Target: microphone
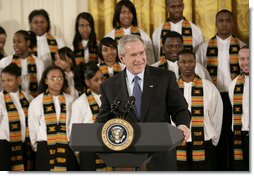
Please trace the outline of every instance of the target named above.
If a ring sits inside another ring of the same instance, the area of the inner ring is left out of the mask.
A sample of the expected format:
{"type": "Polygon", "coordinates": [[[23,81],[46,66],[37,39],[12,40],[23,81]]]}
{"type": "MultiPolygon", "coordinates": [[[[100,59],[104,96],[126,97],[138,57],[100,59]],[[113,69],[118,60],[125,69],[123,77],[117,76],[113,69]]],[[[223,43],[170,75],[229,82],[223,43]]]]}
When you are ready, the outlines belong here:
{"type": "Polygon", "coordinates": [[[125,119],[126,115],[134,108],[135,101],[135,97],[134,96],[130,96],[127,102],[124,107],[123,115],[123,119],[125,119]]]}
{"type": "Polygon", "coordinates": [[[119,111],[119,109],[118,109],[121,102],[118,98],[116,98],[113,103],[112,105],[111,103],[110,110],[111,108],[111,113],[112,113],[117,116],[121,116],[121,113],[119,111]]]}

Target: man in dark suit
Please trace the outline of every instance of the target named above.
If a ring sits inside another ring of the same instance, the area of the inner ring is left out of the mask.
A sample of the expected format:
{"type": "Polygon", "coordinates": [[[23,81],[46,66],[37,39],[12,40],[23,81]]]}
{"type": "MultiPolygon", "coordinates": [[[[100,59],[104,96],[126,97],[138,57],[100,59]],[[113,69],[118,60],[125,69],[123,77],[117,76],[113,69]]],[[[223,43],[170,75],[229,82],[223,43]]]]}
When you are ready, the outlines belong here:
{"type": "MultiPolygon", "coordinates": [[[[190,124],[190,115],[188,110],[188,106],[183,96],[178,87],[174,73],[165,69],[151,67],[146,65],[147,61],[146,53],[143,40],[138,35],[126,35],[120,39],[118,46],[118,50],[120,61],[126,65],[126,69],[102,83],[100,89],[102,105],[101,104],[100,112],[95,122],[105,122],[114,117],[110,112],[111,103],[112,105],[116,99],[123,103],[127,102],[129,96],[134,95],[136,99],[134,109],[127,115],[125,119],[130,122],[166,122],[171,123],[170,118],[183,133],[185,142],[189,137],[190,133],[188,128],[190,124]],[[141,98],[136,97],[137,88],[141,93],[141,98]]],[[[168,152],[154,153],[151,160],[147,165],[147,170],[154,170],[158,171],[165,170],[176,170],[176,155],[175,150],[168,152]]],[[[124,105],[120,105],[119,109],[122,109],[124,105]]]]}

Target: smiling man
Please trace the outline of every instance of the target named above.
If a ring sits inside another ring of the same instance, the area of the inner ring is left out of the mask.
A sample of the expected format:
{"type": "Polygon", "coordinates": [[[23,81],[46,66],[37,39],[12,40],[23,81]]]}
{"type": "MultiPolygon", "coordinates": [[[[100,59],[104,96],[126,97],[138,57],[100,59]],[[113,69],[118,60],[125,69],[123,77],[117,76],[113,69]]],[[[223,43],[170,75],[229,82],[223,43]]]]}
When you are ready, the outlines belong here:
{"type": "MultiPolygon", "coordinates": [[[[101,104],[100,112],[95,122],[105,122],[114,117],[114,115],[110,113],[110,106],[117,99],[122,103],[119,108],[122,109],[129,96],[133,96],[136,98],[134,110],[131,110],[126,117],[126,120],[133,123],[138,122],[166,122],[171,123],[171,119],[183,133],[186,142],[189,137],[189,132],[190,116],[187,108],[187,104],[177,85],[174,73],[165,69],[151,67],[146,65],[147,60],[144,42],[139,36],[129,34],[124,36],[119,40],[118,49],[119,57],[122,63],[126,64],[126,69],[103,82],[100,87],[102,106],[101,104]]],[[[175,148],[169,152],[154,153],[152,159],[147,165],[147,170],[154,170],[158,171],[167,170],[176,170],[176,157],[175,148]]]]}

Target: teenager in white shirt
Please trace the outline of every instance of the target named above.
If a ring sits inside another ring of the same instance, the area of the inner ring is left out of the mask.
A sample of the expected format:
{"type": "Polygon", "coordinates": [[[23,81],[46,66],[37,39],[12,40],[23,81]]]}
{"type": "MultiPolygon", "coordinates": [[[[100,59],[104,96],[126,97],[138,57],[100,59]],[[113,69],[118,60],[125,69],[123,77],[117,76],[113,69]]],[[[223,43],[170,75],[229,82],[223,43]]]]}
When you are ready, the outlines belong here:
{"type": "Polygon", "coordinates": [[[71,106],[73,102],[73,97],[65,93],[64,92],[67,86],[67,82],[65,79],[65,74],[63,70],[59,67],[55,66],[50,66],[44,71],[39,87],[39,94],[31,103],[29,107],[28,116],[29,130],[32,148],[36,151],[36,155],[35,170],[42,171],[66,171],[77,170],[77,161],[73,151],[71,149],[68,144],[69,140],[69,132],[68,128],[71,116],[71,106]]]}
{"type": "Polygon", "coordinates": [[[34,33],[30,31],[20,30],[14,34],[13,41],[13,46],[15,53],[4,58],[0,61],[0,70],[1,70],[11,63],[16,63],[21,69],[22,86],[21,86],[24,91],[34,96],[38,95],[37,94],[38,85],[42,75],[42,73],[44,70],[44,66],[43,62],[31,53],[31,51],[36,45],[36,37],[34,33]]]}
{"type": "Polygon", "coordinates": [[[31,148],[28,130],[28,126],[27,122],[28,120],[28,116],[27,112],[29,104],[33,97],[27,93],[19,89],[21,81],[21,70],[16,64],[12,63],[4,68],[1,73],[1,82],[4,90],[0,92],[0,157],[1,155],[0,164],[0,171],[32,171],[34,164],[34,153],[31,148]]]}
{"type": "Polygon", "coordinates": [[[98,63],[98,59],[97,52],[98,52],[97,39],[94,26],[94,20],[91,14],[87,12],[82,12],[77,16],[75,24],[75,35],[73,41],[74,54],[76,58],[76,61],[77,65],[82,62],[85,63],[91,62],[95,62],[98,63]]]}
{"type": "Polygon", "coordinates": [[[125,35],[129,34],[133,34],[138,35],[144,40],[145,44],[148,61],[148,65],[150,65],[155,62],[154,58],[154,54],[152,42],[150,36],[138,26],[138,22],[136,12],[136,10],[134,4],[130,1],[122,0],[117,3],[115,7],[115,11],[113,19],[113,27],[114,29],[106,35],[106,37],[110,37],[116,40],[118,44],[119,39],[125,35]]]}
{"type": "Polygon", "coordinates": [[[167,31],[172,30],[170,31],[175,31],[182,35],[184,40],[184,48],[193,50],[195,52],[200,44],[203,42],[203,35],[201,29],[196,25],[186,19],[183,15],[184,5],[183,0],[166,0],[166,10],[168,14],[169,17],[164,24],[162,24],[153,32],[152,37],[152,38],[156,60],[157,61],[158,61],[162,53],[162,49],[161,42],[163,35],[162,30],[163,32],[167,31]]]}
{"type": "Polygon", "coordinates": [[[75,61],[75,57],[73,52],[70,48],[66,47],[62,47],[64,48],[60,48],[56,53],[53,62],[53,64],[62,68],[65,73],[68,85],[67,91],[75,100],[79,95],[79,94],[77,90],[75,88],[75,71],[77,66],[75,61]]]}
{"type": "Polygon", "coordinates": [[[51,34],[50,31],[51,27],[50,20],[49,16],[46,10],[42,9],[37,9],[32,11],[29,15],[28,20],[29,18],[29,24],[30,30],[34,32],[36,34],[37,38],[37,44],[33,51],[36,56],[41,60],[44,62],[45,68],[46,68],[52,64],[52,60],[57,49],[60,48],[64,47],[64,43],[62,39],[58,37],[51,34]]]}

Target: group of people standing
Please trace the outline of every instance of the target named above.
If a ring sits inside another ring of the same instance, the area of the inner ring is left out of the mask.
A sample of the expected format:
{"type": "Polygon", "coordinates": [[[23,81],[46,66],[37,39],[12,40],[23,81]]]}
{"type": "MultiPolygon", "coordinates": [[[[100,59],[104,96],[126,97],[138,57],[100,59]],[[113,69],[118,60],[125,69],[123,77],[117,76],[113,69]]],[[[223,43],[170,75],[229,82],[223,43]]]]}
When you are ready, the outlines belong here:
{"type": "Polygon", "coordinates": [[[4,45],[7,35],[4,29],[0,26],[0,91],[0,170],[19,171],[43,170],[50,171],[100,170],[109,171],[113,169],[94,153],[78,152],[72,151],[68,144],[73,123],[88,123],[105,122],[114,116],[110,112],[110,106],[116,98],[120,98],[124,103],[138,88],[141,94],[133,109],[125,119],[131,122],[168,122],[178,127],[184,133],[184,140],[181,145],[169,152],[159,153],[154,153],[150,162],[145,166],[145,170],[213,171],[220,170],[249,170],[249,61],[250,51],[247,45],[233,34],[234,16],[230,11],[223,9],[216,14],[215,23],[217,32],[210,40],[204,41],[201,29],[183,16],[184,5],[183,0],[166,0],[166,6],[169,18],[154,31],[152,38],[138,26],[135,6],[131,1],[121,0],[116,4],[113,22],[113,30],[98,42],[94,27],[94,21],[92,15],[87,12],[80,13],[76,19],[73,45],[69,47],[65,46],[63,40],[50,33],[50,19],[48,13],[42,9],[32,11],[29,16],[29,31],[19,30],[13,35],[13,54],[7,56],[4,50],[4,45]]]}

